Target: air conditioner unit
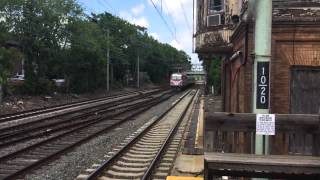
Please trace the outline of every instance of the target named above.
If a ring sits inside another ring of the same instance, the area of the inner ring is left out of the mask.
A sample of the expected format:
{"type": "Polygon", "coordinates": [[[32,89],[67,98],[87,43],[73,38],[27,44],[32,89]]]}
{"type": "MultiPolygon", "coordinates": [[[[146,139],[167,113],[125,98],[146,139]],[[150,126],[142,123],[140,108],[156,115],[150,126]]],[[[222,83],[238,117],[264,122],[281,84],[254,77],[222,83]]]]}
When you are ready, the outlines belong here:
{"type": "Polygon", "coordinates": [[[211,15],[207,16],[207,26],[217,26],[222,24],[221,14],[214,14],[216,15],[211,15]]]}

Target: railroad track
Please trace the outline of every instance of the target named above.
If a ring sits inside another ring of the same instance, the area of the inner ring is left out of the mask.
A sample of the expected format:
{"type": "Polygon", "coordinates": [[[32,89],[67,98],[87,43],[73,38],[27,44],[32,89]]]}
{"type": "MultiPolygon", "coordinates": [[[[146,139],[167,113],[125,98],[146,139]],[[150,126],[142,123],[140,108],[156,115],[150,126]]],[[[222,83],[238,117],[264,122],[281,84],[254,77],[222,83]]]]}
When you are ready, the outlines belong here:
{"type": "MultiPolygon", "coordinates": [[[[51,160],[51,159],[67,152],[73,148],[102,133],[107,131],[141,113],[157,104],[166,100],[175,94],[171,91],[167,91],[157,95],[144,97],[144,99],[139,99],[135,101],[124,104],[105,110],[107,113],[100,113],[94,116],[89,116],[88,119],[81,121],[73,121],[78,123],[77,125],[73,124],[63,127],[61,127],[60,132],[44,138],[37,142],[0,157],[0,179],[14,179],[26,173],[36,167],[51,160]]],[[[41,133],[36,136],[44,136],[41,133]]],[[[25,131],[20,134],[27,134],[25,131]]],[[[33,138],[36,135],[32,134],[33,138]]],[[[30,128],[28,132],[31,132],[30,128]]]]}
{"type": "MultiPolygon", "coordinates": [[[[135,96],[131,98],[119,100],[116,102],[112,101],[108,103],[102,105],[98,107],[92,108],[78,115],[74,115],[65,117],[59,116],[60,118],[42,120],[33,121],[12,126],[4,128],[0,128],[0,148],[12,145],[19,142],[34,138],[38,138],[41,136],[46,136],[53,133],[63,130],[66,128],[75,128],[84,124],[91,123],[94,119],[101,118],[108,118],[103,116],[116,113],[119,114],[123,111],[130,107],[149,102],[152,98],[151,94],[146,94],[148,95],[135,96]]],[[[162,95],[162,92],[154,97],[155,98],[162,95]]],[[[169,91],[165,91],[164,94],[171,92],[169,91]]]]}
{"type": "Polygon", "coordinates": [[[166,179],[166,177],[169,173],[173,164],[176,154],[178,151],[185,127],[188,120],[185,115],[198,93],[196,90],[191,90],[185,94],[168,109],[165,113],[149,122],[143,127],[137,131],[137,135],[134,137],[128,137],[123,144],[119,145],[113,152],[109,152],[106,156],[107,160],[99,165],[95,164],[92,168],[88,169],[82,174],[77,177],[78,180],[83,179],[89,180],[98,179],[166,179]]]}
{"type": "MultiPolygon", "coordinates": [[[[103,102],[109,100],[115,99],[116,98],[120,98],[128,96],[128,97],[133,96],[138,96],[142,94],[145,94],[162,91],[159,89],[151,89],[153,90],[139,91],[127,92],[110,96],[99,98],[92,99],[84,101],[70,103],[61,105],[57,105],[55,106],[42,108],[24,111],[11,114],[1,115],[0,118],[0,123],[3,123],[13,121],[20,119],[34,116],[38,116],[44,114],[46,114],[57,111],[71,109],[78,106],[83,106],[96,103],[103,102]]],[[[72,110],[71,113],[73,112],[72,110]]]]}
{"type": "Polygon", "coordinates": [[[0,148],[7,144],[8,141],[11,141],[11,137],[19,140],[20,135],[24,135],[26,133],[30,132],[34,133],[42,130],[46,134],[51,133],[55,129],[52,127],[59,126],[67,126],[63,124],[70,124],[75,121],[79,122],[79,119],[83,119],[95,115],[95,116],[107,113],[108,112],[116,110],[118,108],[124,108],[120,105],[138,100],[142,98],[149,97],[160,92],[156,91],[151,91],[132,96],[133,95],[117,98],[111,99],[107,101],[99,102],[96,104],[83,108],[79,108],[76,110],[65,113],[56,114],[52,112],[53,115],[44,118],[32,119],[28,119],[22,120],[17,123],[0,123],[0,148]]]}

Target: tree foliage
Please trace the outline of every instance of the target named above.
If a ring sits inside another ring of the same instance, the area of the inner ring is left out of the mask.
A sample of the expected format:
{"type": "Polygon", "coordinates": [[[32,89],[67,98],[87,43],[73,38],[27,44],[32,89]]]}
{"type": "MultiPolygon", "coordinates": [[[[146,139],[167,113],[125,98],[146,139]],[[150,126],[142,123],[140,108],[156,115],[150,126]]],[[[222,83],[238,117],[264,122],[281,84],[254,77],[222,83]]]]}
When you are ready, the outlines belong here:
{"type": "Polygon", "coordinates": [[[217,95],[221,93],[221,60],[217,59],[219,58],[215,58],[211,61],[208,75],[208,81],[209,85],[214,86],[215,90],[215,94],[217,94],[217,95]]]}
{"type": "Polygon", "coordinates": [[[14,49],[8,49],[1,47],[0,50],[0,85],[5,85],[7,82],[7,78],[9,78],[10,72],[10,70],[14,61],[16,61],[21,58],[21,54],[14,49]]]}
{"type": "Polygon", "coordinates": [[[128,75],[133,76],[137,70],[137,57],[140,56],[140,70],[148,73],[152,81],[157,83],[162,81],[173,71],[172,64],[189,64],[190,58],[185,52],[179,51],[167,44],[160,43],[149,35],[144,27],[134,25],[118,17],[116,17],[108,13],[85,15],[80,7],[75,0],[2,0],[0,3],[0,22],[0,31],[6,32],[6,36],[0,34],[0,46],[7,40],[12,40],[16,41],[20,44],[25,60],[25,89],[31,93],[40,93],[48,90],[46,88],[42,88],[50,83],[50,79],[57,78],[63,78],[67,80],[69,89],[73,91],[90,91],[99,88],[105,87],[106,81],[107,51],[110,50],[110,61],[113,71],[114,80],[120,83],[124,83],[128,75]]]}
{"type": "Polygon", "coordinates": [[[47,82],[47,74],[50,70],[49,63],[51,60],[56,58],[63,47],[68,42],[70,34],[67,29],[68,24],[72,22],[81,12],[80,7],[76,4],[74,0],[3,0],[0,4],[0,17],[5,18],[4,25],[6,28],[10,29],[10,33],[14,35],[14,40],[18,41],[21,45],[23,53],[26,59],[25,68],[26,74],[25,78],[26,78],[25,88],[32,93],[39,93],[43,88],[43,82],[47,82]]]}

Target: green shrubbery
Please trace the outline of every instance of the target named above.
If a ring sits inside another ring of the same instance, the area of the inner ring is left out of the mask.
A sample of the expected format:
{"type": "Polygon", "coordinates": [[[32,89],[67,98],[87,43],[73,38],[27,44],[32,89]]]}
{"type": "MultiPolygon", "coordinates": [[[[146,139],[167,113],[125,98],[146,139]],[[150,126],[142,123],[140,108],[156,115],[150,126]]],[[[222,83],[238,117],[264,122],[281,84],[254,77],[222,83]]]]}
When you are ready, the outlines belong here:
{"type": "MultiPolygon", "coordinates": [[[[25,59],[25,82],[22,92],[35,94],[44,93],[49,93],[55,90],[51,79],[59,79],[64,78],[66,81],[67,90],[75,92],[86,92],[106,87],[106,83],[107,49],[110,48],[110,59],[113,70],[114,82],[122,82],[122,86],[126,82],[125,78],[128,72],[132,77],[136,72],[136,61],[138,54],[140,57],[140,70],[148,73],[152,82],[160,82],[166,78],[171,70],[171,65],[179,63],[184,64],[188,64],[190,59],[187,54],[174,48],[167,44],[162,44],[148,35],[145,28],[133,25],[123,20],[108,13],[86,16],[81,8],[74,0],[32,1],[16,0],[2,0],[0,3],[0,17],[5,17],[5,21],[0,21],[0,45],[4,45],[7,40],[12,40],[19,43],[21,52],[25,59]]],[[[5,67],[6,73],[11,67],[5,67]]],[[[4,54],[1,50],[0,55],[4,54]]],[[[4,75],[0,78],[6,78],[4,75]]]]}

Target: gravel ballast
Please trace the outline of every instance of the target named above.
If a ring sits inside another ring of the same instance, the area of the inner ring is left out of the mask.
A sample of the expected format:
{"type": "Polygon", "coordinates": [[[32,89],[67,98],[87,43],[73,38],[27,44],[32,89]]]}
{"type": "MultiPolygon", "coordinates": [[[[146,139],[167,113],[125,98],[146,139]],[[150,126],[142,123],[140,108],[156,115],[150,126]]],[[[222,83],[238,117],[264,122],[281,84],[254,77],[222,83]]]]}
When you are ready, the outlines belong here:
{"type": "Polygon", "coordinates": [[[111,151],[118,145],[128,136],[140,128],[145,123],[154,117],[167,109],[176,99],[182,95],[182,93],[179,93],[168,100],[150,109],[144,113],[122,124],[113,130],[107,133],[103,134],[72,150],[72,152],[60,157],[54,161],[47,165],[43,165],[40,169],[34,170],[32,174],[26,175],[25,179],[37,180],[50,179],[48,180],[74,179],[83,171],[92,166],[92,164],[98,163],[100,159],[105,159],[104,155],[111,151]]]}

